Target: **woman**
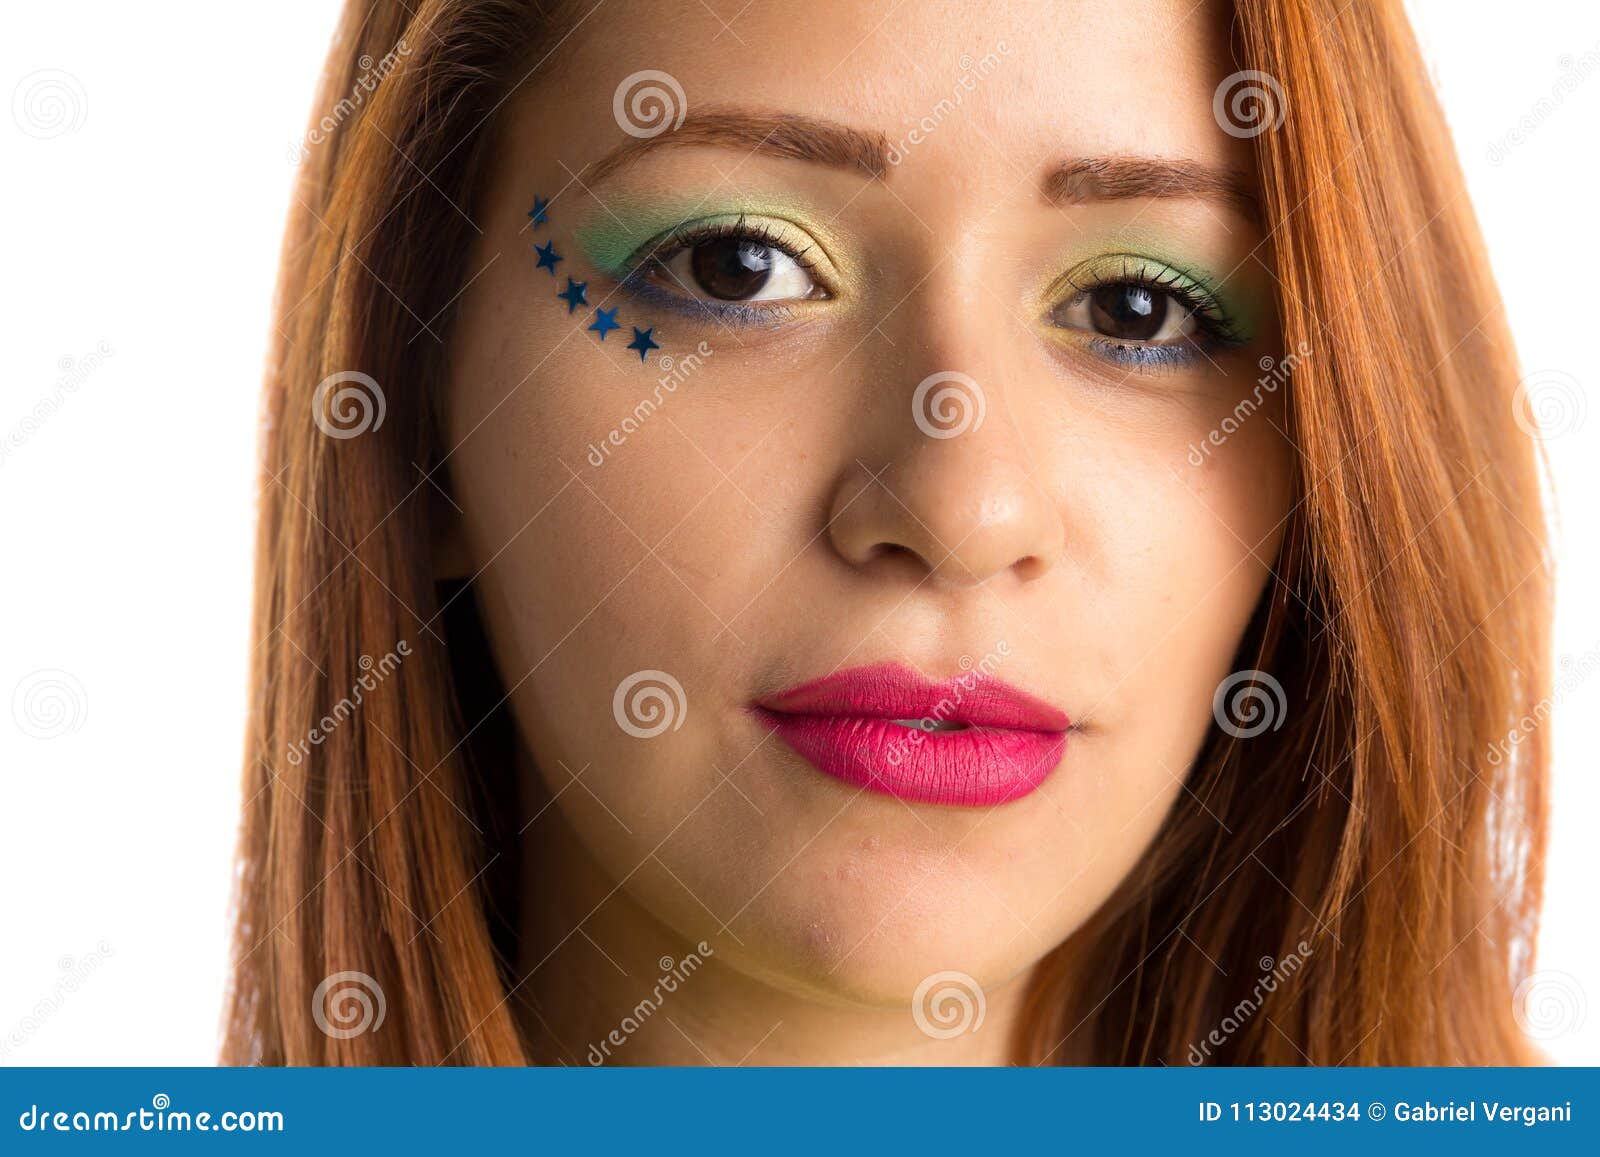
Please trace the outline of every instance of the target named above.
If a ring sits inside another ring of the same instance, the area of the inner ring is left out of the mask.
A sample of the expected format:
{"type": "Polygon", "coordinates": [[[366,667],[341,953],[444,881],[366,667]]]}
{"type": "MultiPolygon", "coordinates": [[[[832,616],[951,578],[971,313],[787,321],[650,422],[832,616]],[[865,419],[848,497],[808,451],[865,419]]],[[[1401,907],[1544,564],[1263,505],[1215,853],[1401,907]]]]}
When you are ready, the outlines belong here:
{"type": "Polygon", "coordinates": [[[1545,693],[1549,607],[1535,453],[1512,416],[1515,358],[1444,126],[1398,2],[747,5],[352,0],[335,45],[285,249],[277,350],[268,378],[252,730],[246,778],[236,982],[225,1056],[235,1063],[1493,1064],[1524,1058],[1511,1004],[1528,963],[1540,888],[1546,751],[1537,732],[1505,755],[1502,737],[1545,693]]]}

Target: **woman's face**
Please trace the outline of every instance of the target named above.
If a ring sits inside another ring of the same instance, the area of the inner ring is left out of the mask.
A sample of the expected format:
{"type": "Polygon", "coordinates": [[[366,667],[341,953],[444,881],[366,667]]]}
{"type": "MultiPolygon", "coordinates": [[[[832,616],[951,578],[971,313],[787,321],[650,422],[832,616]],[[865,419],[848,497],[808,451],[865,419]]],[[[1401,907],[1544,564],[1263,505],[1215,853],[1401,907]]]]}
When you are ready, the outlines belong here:
{"type": "Polygon", "coordinates": [[[461,542],[514,716],[560,816],[610,883],[687,942],[713,941],[719,961],[786,988],[859,1003],[900,1004],[934,971],[960,970],[988,988],[1012,979],[1078,928],[1131,871],[1180,791],[1275,557],[1292,484],[1279,397],[1257,363],[1279,352],[1263,233],[1250,211],[1251,143],[1220,125],[1212,98],[1230,72],[1223,14],[1191,2],[916,5],[846,0],[711,6],[612,1],[579,27],[506,103],[491,186],[474,216],[483,236],[468,265],[443,425],[461,542]],[[628,101],[649,69],[676,82],[665,125],[628,101]]]}

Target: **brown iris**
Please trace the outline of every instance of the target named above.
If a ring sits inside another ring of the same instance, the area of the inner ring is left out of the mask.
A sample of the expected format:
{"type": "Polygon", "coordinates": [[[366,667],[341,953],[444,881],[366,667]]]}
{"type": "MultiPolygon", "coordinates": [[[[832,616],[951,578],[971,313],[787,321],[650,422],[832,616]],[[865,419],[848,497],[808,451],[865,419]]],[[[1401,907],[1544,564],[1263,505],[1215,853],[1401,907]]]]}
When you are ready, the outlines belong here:
{"type": "Polygon", "coordinates": [[[1172,304],[1169,295],[1144,286],[1124,283],[1105,285],[1094,289],[1089,296],[1090,322],[1095,332],[1109,337],[1130,341],[1147,341],[1161,332],[1172,304]]]}
{"type": "Polygon", "coordinates": [[[694,245],[690,255],[690,266],[695,283],[711,297],[731,301],[747,299],[760,291],[770,276],[774,263],[772,251],[765,245],[746,239],[732,237],[710,240],[694,245]]]}

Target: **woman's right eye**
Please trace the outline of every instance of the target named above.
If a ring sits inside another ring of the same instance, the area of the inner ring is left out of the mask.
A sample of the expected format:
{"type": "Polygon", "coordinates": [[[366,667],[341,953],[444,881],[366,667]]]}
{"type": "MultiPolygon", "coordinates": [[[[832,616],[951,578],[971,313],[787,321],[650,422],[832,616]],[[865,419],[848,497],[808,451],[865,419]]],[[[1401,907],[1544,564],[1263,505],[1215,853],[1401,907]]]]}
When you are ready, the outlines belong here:
{"type": "Polygon", "coordinates": [[[808,270],[793,254],[760,238],[735,234],[698,240],[688,239],[662,258],[654,259],[652,279],[696,299],[732,302],[767,302],[801,300],[825,295],[808,270]]]}

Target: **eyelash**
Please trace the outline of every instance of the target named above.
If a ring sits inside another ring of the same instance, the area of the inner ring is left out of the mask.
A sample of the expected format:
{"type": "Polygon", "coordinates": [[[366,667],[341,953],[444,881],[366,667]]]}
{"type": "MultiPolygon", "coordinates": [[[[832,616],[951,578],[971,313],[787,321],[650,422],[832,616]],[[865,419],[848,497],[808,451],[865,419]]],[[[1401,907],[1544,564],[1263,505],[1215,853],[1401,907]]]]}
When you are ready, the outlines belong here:
{"type": "Polygon", "coordinates": [[[1115,276],[1101,276],[1085,283],[1068,280],[1074,294],[1059,304],[1056,308],[1103,287],[1114,285],[1134,285],[1168,295],[1193,315],[1202,332],[1196,339],[1161,346],[1124,342],[1101,335],[1085,334],[1079,340],[1093,348],[1098,356],[1131,367],[1172,367],[1186,365],[1213,350],[1226,350],[1246,344],[1248,337],[1227,311],[1221,294],[1204,278],[1188,270],[1155,263],[1146,263],[1140,268],[1130,268],[1129,259],[1124,258],[1121,273],[1115,276]],[[1159,265],[1165,272],[1152,275],[1147,271],[1152,264],[1159,265]]]}
{"type": "Polygon", "coordinates": [[[810,245],[798,251],[789,241],[762,223],[749,223],[743,214],[733,221],[683,224],[643,244],[628,260],[618,283],[621,289],[649,304],[697,318],[728,324],[772,326],[790,318],[795,311],[786,303],[759,305],[742,302],[726,302],[687,297],[651,280],[651,274],[666,267],[667,262],[685,249],[723,239],[747,241],[781,251],[809,274],[816,269],[816,263],[806,258],[810,245]]]}
{"type": "MultiPolygon", "coordinates": [[[[812,246],[799,249],[771,228],[741,215],[732,221],[682,224],[644,244],[627,260],[618,285],[627,293],[652,306],[721,325],[776,326],[791,318],[796,311],[786,303],[759,305],[692,298],[653,281],[652,276],[685,249],[723,239],[747,241],[781,251],[810,274],[817,264],[806,256],[812,246]]],[[[1126,342],[1087,333],[1078,339],[1105,360],[1134,368],[1165,368],[1185,366],[1214,350],[1225,350],[1245,344],[1248,338],[1228,313],[1220,293],[1204,278],[1186,269],[1149,262],[1133,268],[1125,257],[1119,276],[1102,276],[1085,283],[1068,280],[1075,298],[1109,285],[1135,285],[1168,295],[1192,314],[1202,333],[1189,341],[1157,346],[1126,342]],[[1149,273],[1153,263],[1164,272],[1149,273]]]]}

